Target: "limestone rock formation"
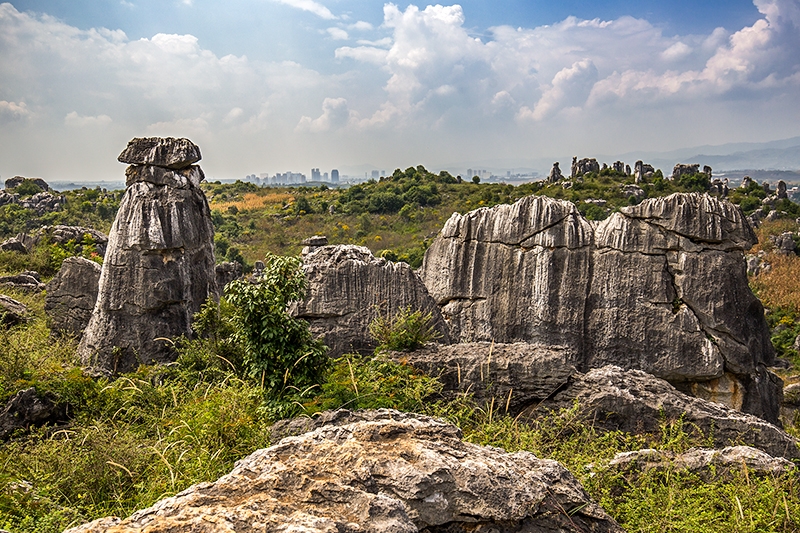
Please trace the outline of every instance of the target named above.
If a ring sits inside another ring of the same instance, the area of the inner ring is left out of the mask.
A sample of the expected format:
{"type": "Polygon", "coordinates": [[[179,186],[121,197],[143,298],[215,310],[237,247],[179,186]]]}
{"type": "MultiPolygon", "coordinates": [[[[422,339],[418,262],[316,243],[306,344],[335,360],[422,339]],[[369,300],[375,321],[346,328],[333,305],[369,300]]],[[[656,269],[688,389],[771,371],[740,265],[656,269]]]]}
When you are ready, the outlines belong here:
{"type": "Polygon", "coordinates": [[[479,209],[463,215],[453,213],[426,253],[420,273],[431,295],[441,307],[443,316],[449,323],[454,342],[494,341],[500,343],[524,342],[568,348],[578,354],[583,352],[584,323],[591,265],[592,226],[571,203],[544,197],[529,196],[513,204],[479,209]]]}
{"type": "Polygon", "coordinates": [[[45,311],[48,317],[50,326],[54,334],[80,337],[88,324],[97,300],[101,268],[98,263],[81,257],[71,257],[64,260],[60,269],[56,275],[47,285],[47,291],[45,301],[45,311]]]}
{"type": "Polygon", "coordinates": [[[31,387],[20,391],[10,398],[0,414],[0,441],[8,439],[15,431],[58,421],[65,417],[65,407],[55,402],[54,398],[48,395],[40,395],[31,387]]]}
{"type": "Polygon", "coordinates": [[[574,375],[569,385],[535,408],[539,410],[550,409],[571,408],[577,399],[582,415],[597,426],[610,430],[620,430],[633,433],[656,433],[660,431],[660,423],[682,419],[687,430],[695,426],[714,442],[715,449],[746,442],[774,457],[783,457],[789,459],[800,459],[800,442],[776,426],[758,417],[729,408],[721,404],[683,394],[665,381],[639,370],[624,370],[617,366],[611,365],[574,375]]]}
{"type": "Polygon", "coordinates": [[[427,251],[420,276],[439,305],[456,342],[493,341],[499,343],[525,342],[571,350],[573,365],[582,370],[612,364],[644,370],[699,395],[777,422],[780,381],[766,369],[775,359],[762,307],[748,287],[743,252],[755,244],[755,235],[737,206],[703,194],[677,194],[664,198],[647,199],[637,206],[627,207],[593,227],[570,203],[543,197],[528,197],[514,203],[452,216],[427,251]]]}
{"type": "Polygon", "coordinates": [[[441,342],[449,342],[449,333],[434,300],[429,296],[424,285],[415,272],[405,263],[397,263],[374,257],[368,248],[350,245],[322,246],[303,257],[305,274],[308,281],[308,287],[306,299],[293,307],[292,314],[308,321],[314,334],[323,337],[332,357],[351,351],[371,353],[377,345],[368,332],[370,322],[378,316],[393,316],[401,309],[407,307],[433,315],[433,326],[440,336],[441,342]]]}
{"type": "Polygon", "coordinates": [[[17,187],[26,181],[31,182],[38,187],[43,191],[49,191],[50,189],[49,184],[44,180],[40,178],[26,178],[22,176],[16,176],[12,178],[8,178],[5,182],[5,189],[12,189],[17,187]]]}
{"type": "Polygon", "coordinates": [[[684,175],[692,175],[700,173],[699,164],[678,164],[674,166],[673,171],[671,178],[673,180],[677,180],[684,175]]]}
{"type": "Polygon", "coordinates": [[[133,139],[120,157],[120,161],[137,163],[126,170],[129,184],[112,227],[99,284],[98,300],[79,347],[82,362],[97,372],[108,373],[131,370],[141,363],[170,361],[175,355],[163,339],[191,334],[191,319],[208,296],[216,293],[213,247],[213,227],[207,200],[198,185],[203,171],[191,164],[199,160],[199,149],[186,139],[133,139]],[[156,168],[151,162],[166,166],[156,168]]]}
{"type": "Polygon", "coordinates": [[[635,183],[637,184],[641,183],[648,178],[653,177],[655,170],[653,166],[648,164],[643,163],[643,161],[639,160],[635,164],[634,169],[634,173],[635,183]]]}
{"type": "Polygon", "coordinates": [[[687,471],[697,474],[706,481],[721,478],[730,478],[736,472],[746,471],[747,475],[778,476],[796,468],[792,462],[782,457],[774,457],[758,449],[747,446],[729,446],[721,449],[693,448],[681,454],[664,450],[646,449],[619,453],[610,461],[608,468],[624,473],[628,476],[637,476],[641,473],[652,470],[663,471],[687,471]]]}
{"type": "Polygon", "coordinates": [[[0,251],[11,251],[21,253],[26,255],[28,251],[25,245],[20,240],[15,237],[11,237],[0,244],[0,251]]]}
{"type": "Polygon", "coordinates": [[[0,325],[7,327],[14,326],[23,323],[27,320],[28,308],[22,303],[5,295],[0,294],[0,325]]]}
{"type": "Polygon", "coordinates": [[[621,528],[585,493],[576,479],[557,461],[539,459],[527,452],[507,453],[499,449],[464,443],[457,427],[423,416],[383,410],[365,414],[364,420],[324,426],[304,435],[286,438],[270,448],[259,450],[237,463],[232,472],[212,483],[201,483],[122,520],[108,517],[67,531],[71,533],[86,533],[112,530],[116,533],[190,531],[202,533],[238,531],[367,532],[413,533],[423,531],[495,531],[499,533],[546,531],[622,532],[621,528]]]}
{"type": "Polygon", "coordinates": [[[45,285],[41,281],[38,273],[31,271],[26,271],[16,275],[6,276],[0,276],[0,286],[3,286],[26,292],[40,292],[45,289],[45,285]]]}
{"type": "Polygon", "coordinates": [[[390,357],[404,362],[431,376],[436,376],[443,384],[443,396],[449,397],[470,392],[477,403],[486,405],[494,402],[495,409],[515,415],[530,405],[549,397],[569,382],[579,362],[575,360],[575,352],[564,348],[521,343],[507,344],[481,342],[446,345],[430,345],[412,352],[392,352],[390,357]]]}
{"type": "Polygon", "coordinates": [[[233,280],[240,279],[243,275],[243,267],[237,260],[232,262],[224,262],[216,265],[215,270],[216,284],[220,295],[223,294],[225,286],[233,280]]]}
{"type": "Polygon", "coordinates": [[[562,173],[559,167],[559,162],[554,162],[550,172],[548,176],[548,182],[553,183],[557,182],[563,179],[562,173]]]}
{"type": "Polygon", "coordinates": [[[581,177],[590,172],[599,173],[601,169],[599,164],[595,158],[585,158],[577,161],[577,157],[573,157],[573,161],[571,167],[571,178],[581,177]]]}
{"type": "Polygon", "coordinates": [[[85,242],[91,242],[95,250],[101,257],[104,256],[108,241],[108,236],[98,230],[80,226],[55,225],[53,226],[43,226],[33,234],[21,234],[16,237],[20,241],[30,250],[41,243],[45,242],[49,244],[67,245],[69,243],[74,244],[76,253],[84,253],[85,242]]]}

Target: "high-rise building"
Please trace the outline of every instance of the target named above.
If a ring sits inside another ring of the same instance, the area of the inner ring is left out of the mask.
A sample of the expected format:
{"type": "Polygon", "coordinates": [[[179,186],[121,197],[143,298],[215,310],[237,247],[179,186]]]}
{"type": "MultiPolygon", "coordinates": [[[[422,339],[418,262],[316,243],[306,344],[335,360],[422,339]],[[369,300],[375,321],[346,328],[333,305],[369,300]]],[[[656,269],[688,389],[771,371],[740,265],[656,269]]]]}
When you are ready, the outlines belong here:
{"type": "Polygon", "coordinates": [[[330,174],[332,183],[339,183],[339,172],[337,169],[333,169],[330,174]]]}
{"type": "Polygon", "coordinates": [[[374,179],[378,179],[380,176],[380,174],[378,170],[372,170],[371,173],[371,178],[374,179]]]}
{"type": "Polygon", "coordinates": [[[321,181],[321,176],[320,169],[318,168],[312,168],[311,171],[311,181],[321,181]]]}

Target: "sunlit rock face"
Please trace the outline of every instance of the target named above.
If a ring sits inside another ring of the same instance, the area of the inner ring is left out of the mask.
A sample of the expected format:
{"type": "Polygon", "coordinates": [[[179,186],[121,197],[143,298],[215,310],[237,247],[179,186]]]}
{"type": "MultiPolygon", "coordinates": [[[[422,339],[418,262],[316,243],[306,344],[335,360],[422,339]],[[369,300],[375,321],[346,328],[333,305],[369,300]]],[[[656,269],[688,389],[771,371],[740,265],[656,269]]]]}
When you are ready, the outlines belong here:
{"type": "Polygon", "coordinates": [[[213,230],[208,203],[199,185],[203,178],[202,169],[193,164],[200,159],[200,149],[187,139],[138,138],[131,141],[118,160],[132,164],[126,169],[127,188],[111,231],[99,284],[98,299],[79,348],[83,364],[100,373],[112,373],[130,370],[142,363],[166,362],[175,358],[170,342],[163,340],[183,335],[191,335],[191,320],[207,297],[216,292],[213,246],[213,230]]]}
{"type": "Polygon", "coordinates": [[[454,342],[529,343],[559,349],[566,362],[580,371],[612,364],[628,369],[640,369],[669,381],[683,390],[777,422],[781,381],[766,369],[775,361],[762,306],[748,286],[743,253],[756,242],[755,235],[737,206],[704,194],[674,194],[668,197],[649,199],[636,206],[624,208],[599,224],[586,221],[573,204],[545,197],[526,197],[515,203],[453,215],[427,251],[420,275],[448,322],[454,342]]]}

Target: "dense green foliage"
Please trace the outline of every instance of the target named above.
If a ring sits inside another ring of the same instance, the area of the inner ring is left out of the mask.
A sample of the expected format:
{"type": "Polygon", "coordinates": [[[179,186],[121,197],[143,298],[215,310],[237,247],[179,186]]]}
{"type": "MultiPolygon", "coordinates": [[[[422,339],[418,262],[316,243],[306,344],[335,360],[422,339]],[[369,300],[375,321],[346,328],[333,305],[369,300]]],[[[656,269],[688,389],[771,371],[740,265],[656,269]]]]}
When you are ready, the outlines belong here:
{"type": "Polygon", "coordinates": [[[432,325],[432,314],[406,307],[401,309],[393,316],[378,315],[372,322],[369,327],[370,334],[379,342],[378,350],[401,351],[412,351],[421,347],[426,343],[436,339],[437,334],[432,325]]]}
{"type": "Polygon", "coordinates": [[[251,378],[260,379],[261,386],[276,395],[290,388],[305,397],[307,388],[318,386],[326,369],[328,360],[325,347],[320,341],[313,338],[306,322],[289,316],[287,309],[289,304],[304,298],[306,280],[298,258],[269,255],[264,259],[265,269],[256,283],[240,280],[233,281],[226,286],[225,295],[233,310],[234,339],[244,347],[244,363],[246,372],[251,378]]]}

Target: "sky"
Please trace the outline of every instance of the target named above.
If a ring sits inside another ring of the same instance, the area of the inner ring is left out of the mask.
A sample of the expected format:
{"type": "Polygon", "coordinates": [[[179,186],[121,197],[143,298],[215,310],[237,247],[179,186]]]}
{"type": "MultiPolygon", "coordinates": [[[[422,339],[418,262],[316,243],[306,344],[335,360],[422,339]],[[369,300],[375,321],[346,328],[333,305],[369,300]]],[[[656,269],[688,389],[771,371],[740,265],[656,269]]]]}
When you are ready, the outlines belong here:
{"type": "Polygon", "coordinates": [[[0,179],[20,175],[50,180],[120,180],[125,167],[115,160],[130,138],[146,136],[188,137],[201,146],[202,165],[209,179],[291,171],[376,168],[389,171],[421,164],[432,170],[487,165],[512,168],[542,158],[672,150],[689,146],[775,140],[800,135],[800,0],[664,0],[614,1],[467,0],[459,4],[389,3],[361,0],[21,0],[0,4],[0,179]]]}

